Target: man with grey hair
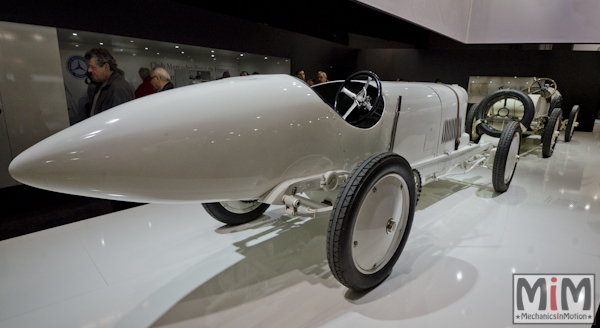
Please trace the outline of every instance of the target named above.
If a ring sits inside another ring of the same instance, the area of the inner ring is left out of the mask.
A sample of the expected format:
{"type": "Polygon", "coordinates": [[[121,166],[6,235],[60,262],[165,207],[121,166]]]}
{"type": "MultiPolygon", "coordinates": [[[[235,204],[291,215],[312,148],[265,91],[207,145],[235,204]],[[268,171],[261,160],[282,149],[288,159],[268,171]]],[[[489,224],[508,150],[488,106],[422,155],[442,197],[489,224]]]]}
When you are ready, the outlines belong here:
{"type": "Polygon", "coordinates": [[[320,71],[317,74],[317,80],[316,84],[318,84],[323,83],[328,81],[326,72],[320,71]]]}
{"type": "Polygon", "coordinates": [[[146,67],[141,67],[138,72],[143,82],[141,83],[135,91],[135,97],[138,98],[151,94],[156,93],[151,83],[150,82],[150,69],[146,67]]]}
{"type": "Polygon", "coordinates": [[[150,74],[150,81],[154,89],[158,92],[169,90],[174,88],[174,85],[170,81],[170,76],[168,72],[164,68],[160,67],[155,67],[150,74]]]}
{"type": "Polygon", "coordinates": [[[117,70],[117,63],[110,53],[106,49],[100,48],[95,48],[85,53],[85,58],[88,64],[88,73],[90,73],[90,79],[97,84],[96,88],[91,92],[90,103],[91,103],[90,116],[94,115],[121,104],[134,99],[134,93],[127,81],[121,75],[117,70]]]}

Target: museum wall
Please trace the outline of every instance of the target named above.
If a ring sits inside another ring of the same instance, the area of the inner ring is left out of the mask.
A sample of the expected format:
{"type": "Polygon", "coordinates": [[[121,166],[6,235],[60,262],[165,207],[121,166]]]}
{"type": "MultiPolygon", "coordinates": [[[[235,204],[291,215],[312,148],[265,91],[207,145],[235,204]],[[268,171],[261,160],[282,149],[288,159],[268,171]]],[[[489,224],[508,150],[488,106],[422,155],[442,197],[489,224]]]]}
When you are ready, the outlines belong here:
{"type": "Polygon", "coordinates": [[[356,51],[349,47],[313,37],[280,29],[265,25],[223,15],[165,0],[129,1],[106,0],[101,3],[68,0],[55,2],[5,0],[0,11],[0,21],[14,22],[117,35],[206,47],[267,55],[291,59],[291,69],[303,68],[311,78],[320,70],[325,70],[328,74],[342,78],[353,71],[356,61],[356,51]]]}
{"type": "Polygon", "coordinates": [[[453,50],[393,49],[365,49],[358,52],[357,69],[369,69],[378,74],[382,80],[394,80],[401,78],[407,81],[433,81],[440,79],[446,83],[455,83],[467,89],[470,76],[523,76],[546,77],[554,79],[564,98],[563,107],[567,112],[577,103],[581,108],[578,131],[592,131],[595,117],[600,107],[600,54],[596,52],[576,52],[569,50],[554,50],[550,51],[532,50],[471,50],[467,49],[453,50]]]}

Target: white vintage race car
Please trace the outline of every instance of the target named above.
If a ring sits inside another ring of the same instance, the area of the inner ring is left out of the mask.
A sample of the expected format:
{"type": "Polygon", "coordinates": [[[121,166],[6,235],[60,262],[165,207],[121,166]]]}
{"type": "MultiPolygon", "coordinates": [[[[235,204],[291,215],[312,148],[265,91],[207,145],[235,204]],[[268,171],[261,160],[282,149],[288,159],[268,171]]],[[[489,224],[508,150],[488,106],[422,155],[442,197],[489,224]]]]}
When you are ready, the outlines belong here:
{"type": "Polygon", "coordinates": [[[332,211],[327,238],[327,255],[332,273],[343,284],[357,291],[375,287],[389,275],[407,240],[421,186],[460,164],[466,171],[478,164],[493,169],[492,184],[499,193],[508,189],[517,163],[522,131],[518,123],[512,122],[504,129],[497,148],[488,142],[471,143],[463,130],[467,101],[466,91],[462,87],[428,83],[382,82],[374,73],[363,71],[350,76],[347,80],[325,83],[312,88],[296,78],[285,75],[259,75],[231,78],[167,91],[132,101],[101,113],[43,140],[15,158],[9,167],[12,176],[23,183],[49,190],[92,197],[139,202],[164,203],[201,202],[213,217],[228,224],[241,224],[259,218],[270,204],[284,205],[290,215],[313,215],[318,212],[332,211]]]}
{"type": "Polygon", "coordinates": [[[515,121],[521,123],[525,135],[540,135],[542,143],[542,154],[545,159],[552,155],[556,142],[561,130],[565,131],[564,142],[569,142],[578,123],[579,106],[575,105],[571,110],[567,120],[562,120],[563,112],[561,108],[563,98],[558,89],[557,83],[553,80],[548,78],[534,78],[533,83],[527,88],[523,90],[501,89],[487,96],[479,103],[472,106],[469,110],[466,121],[466,131],[474,142],[478,142],[483,133],[495,137],[499,137],[508,122],[515,121]]]}

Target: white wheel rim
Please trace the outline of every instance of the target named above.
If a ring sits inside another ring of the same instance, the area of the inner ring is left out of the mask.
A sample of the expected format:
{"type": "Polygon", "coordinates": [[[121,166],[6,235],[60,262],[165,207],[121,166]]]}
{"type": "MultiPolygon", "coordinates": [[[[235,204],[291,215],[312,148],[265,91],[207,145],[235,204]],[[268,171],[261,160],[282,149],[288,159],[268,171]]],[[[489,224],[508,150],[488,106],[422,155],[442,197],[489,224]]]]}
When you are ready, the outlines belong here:
{"type": "Polygon", "coordinates": [[[576,121],[577,123],[578,112],[576,112],[576,113],[572,121],[573,122],[569,122],[571,125],[570,135],[572,136],[572,135],[574,131],[576,121]]]}
{"type": "Polygon", "coordinates": [[[395,253],[403,238],[407,223],[410,204],[410,198],[407,182],[398,174],[389,174],[378,180],[368,192],[362,203],[354,224],[352,235],[352,255],[355,266],[358,271],[365,274],[371,274],[376,272],[386,265],[395,253]],[[391,226],[392,221],[396,226],[391,226]]]}
{"type": "Polygon", "coordinates": [[[248,213],[257,208],[261,205],[261,203],[257,201],[222,201],[224,202],[220,202],[220,203],[224,208],[230,212],[237,214],[244,214],[248,213]]]}
{"type": "Polygon", "coordinates": [[[516,132],[514,135],[509,148],[505,167],[504,176],[504,182],[507,183],[511,180],[518,158],[518,153],[520,141],[520,133],[516,132]]]}

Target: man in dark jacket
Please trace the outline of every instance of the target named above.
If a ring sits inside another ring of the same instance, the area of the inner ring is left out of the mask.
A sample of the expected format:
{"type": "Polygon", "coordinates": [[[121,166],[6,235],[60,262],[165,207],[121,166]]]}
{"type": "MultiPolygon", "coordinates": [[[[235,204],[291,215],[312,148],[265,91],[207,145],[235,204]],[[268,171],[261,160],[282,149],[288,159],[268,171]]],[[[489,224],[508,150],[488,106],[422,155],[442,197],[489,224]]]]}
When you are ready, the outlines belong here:
{"type": "Polygon", "coordinates": [[[170,76],[168,72],[163,68],[159,67],[155,67],[151,72],[150,76],[152,77],[150,81],[155,90],[158,92],[169,90],[174,88],[174,85],[170,81],[170,76]]]}
{"type": "Polygon", "coordinates": [[[93,97],[90,98],[91,108],[90,116],[94,115],[123,103],[134,99],[134,93],[127,81],[116,71],[117,65],[115,60],[107,50],[102,48],[95,48],[85,53],[85,58],[88,63],[88,70],[91,80],[97,83],[98,85],[93,92],[93,97]]]}

